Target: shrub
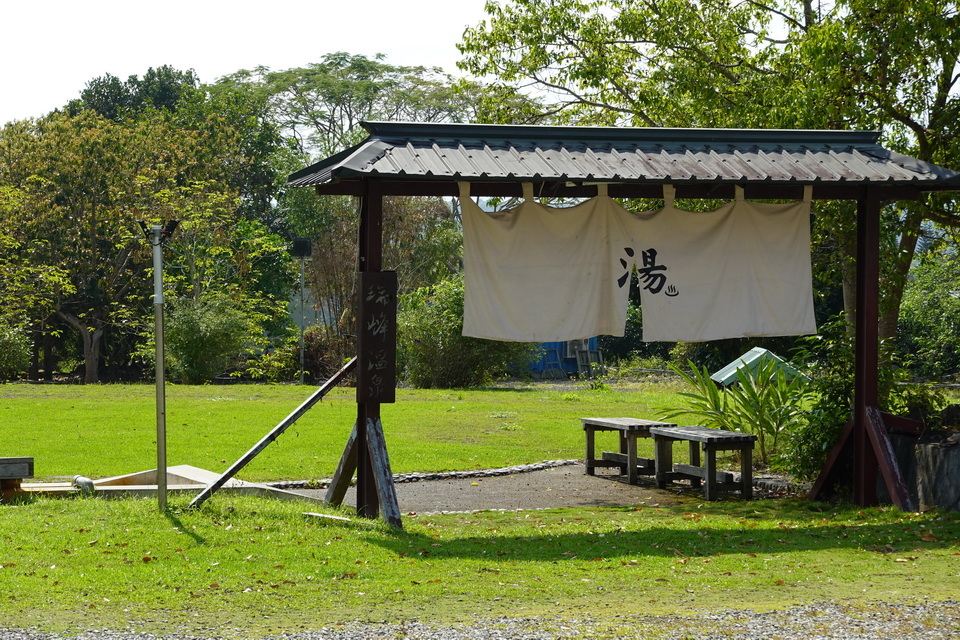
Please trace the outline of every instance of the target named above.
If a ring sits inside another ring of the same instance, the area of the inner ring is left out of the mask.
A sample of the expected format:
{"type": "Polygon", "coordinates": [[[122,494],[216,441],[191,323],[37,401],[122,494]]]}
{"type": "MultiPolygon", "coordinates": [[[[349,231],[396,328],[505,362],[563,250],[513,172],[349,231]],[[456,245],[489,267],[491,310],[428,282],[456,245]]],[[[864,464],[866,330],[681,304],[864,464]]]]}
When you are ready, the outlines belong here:
{"type": "MultiPolygon", "coordinates": [[[[345,362],[356,354],[356,348],[351,337],[339,332],[332,326],[321,324],[315,324],[306,328],[304,336],[304,360],[305,376],[307,380],[317,383],[327,380],[343,366],[345,362]]],[[[299,346],[295,352],[299,371],[299,346]]]]}
{"type": "Polygon", "coordinates": [[[244,352],[251,352],[263,343],[263,337],[259,327],[244,310],[223,294],[200,299],[180,298],[172,305],[168,320],[165,324],[165,343],[171,375],[175,380],[189,384],[202,384],[212,381],[214,377],[229,370],[244,352]]]}
{"type": "Polygon", "coordinates": [[[688,400],[688,406],[670,410],[663,414],[663,419],[673,419],[687,415],[695,416],[703,426],[756,434],[759,448],[759,463],[769,465],[778,450],[780,436],[804,422],[803,408],[808,399],[809,392],[806,378],[799,376],[789,378],[786,371],[772,358],[762,359],[755,370],[739,369],[737,383],[727,388],[721,388],[712,380],[706,367],[698,368],[691,362],[687,362],[692,372],[688,373],[670,365],[694,390],[678,394],[688,400]]]}
{"type": "Polygon", "coordinates": [[[29,336],[22,328],[14,326],[1,326],[0,331],[0,380],[11,380],[19,378],[26,372],[30,365],[32,352],[31,352],[29,336]]]}
{"type": "Polygon", "coordinates": [[[299,380],[299,335],[287,336],[274,347],[267,350],[259,356],[251,359],[244,364],[244,373],[254,380],[260,380],[270,382],[287,382],[299,380]]]}
{"type": "MultiPolygon", "coordinates": [[[[814,479],[823,469],[828,455],[835,445],[851,416],[854,393],[854,339],[842,317],[838,316],[820,326],[820,334],[806,338],[803,346],[797,353],[797,359],[805,361],[812,377],[810,406],[807,411],[807,420],[791,433],[785,444],[781,458],[783,467],[799,478],[814,479]]],[[[944,403],[943,395],[932,387],[905,383],[907,372],[893,364],[889,345],[882,345],[881,362],[878,371],[878,401],[881,409],[895,415],[904,415],[923,420],[935,414],[944,403]]]]}
{"type": "Polygon", "coordinates": [[[524,370],[538,353],[539,346],[525,343],[491,341],[462,336],[463,312],[463,276],[457,276],[433,286],[419,289],[402,297],[398,321],[398,369],[404,373],[406,381],[419,388],[456,388],[480,386],[510,371],[524,370]]]}

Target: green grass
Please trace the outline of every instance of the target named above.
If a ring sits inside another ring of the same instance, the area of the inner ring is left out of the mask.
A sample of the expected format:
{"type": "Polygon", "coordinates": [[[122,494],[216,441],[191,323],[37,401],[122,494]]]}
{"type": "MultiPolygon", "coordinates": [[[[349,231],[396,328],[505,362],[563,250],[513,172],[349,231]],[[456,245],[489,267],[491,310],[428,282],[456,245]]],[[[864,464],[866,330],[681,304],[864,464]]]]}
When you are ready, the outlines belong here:
{"type": "Polygon", "coordinates": [[[502,616],[541,617],[549,624],[573,620],[605,620],[615,611],[635,629],[650,615],[690,615],[731,608],[768,610],[823,600],[851,602],[949,600],[960,590],[960,522],[955,514],[904,514],[891,509],[840,508],[794,500],[702,504],[696,501],[680,507],[611,508],[453,514],[407,518],[402,532],[369,522],[335,522],[302,515],[314,505],[224,495],[191,512],[179,497],[166,515],[150,500],[45,499],[1,507],[0,558],[0,624],[67,632],[99,628],[253,636],[359,621],[429,620],[438,623],[465,623],[502,616]]]}
{"type": "MultiPolygon", "coordinates": [[[[255,637],[356,621],[425,621],[469,624],[502,616],[538,619],[544,629],[590,623],[589,637],[677,637],[677,630],[651,615],[693,616],[728,609],[775,610],[825,600],[867,607],[873,602],[947,601],[960,590],[960,515],[953,513],[904,514],[892,509],[862,509],[789,500],[708,503],[688,494],[681,507],[633,507],[407,516],[401,531],[368,521],[341,522],[304,516],[318,505],[220,494],[197,511],[185,509],[190,497],[174,496],[168,513],[158,513],[155,500],[39,499],[0,507],[0,625],[67,632],[102,628],[244,637],[255,637]]],[[[479,468],[583,456],[582,416],[654,416],[653,408],[676,402],[673,387],[657,387],[608,392],[571,389],[553,391],[530,388],[465,391],[399,391],[399,401],[382,409],[393,469],[397,472],[479,468]]],[[[0,385],[0,456],[35,456],[38,475],[115,475],[154,467],[154,399],[152,386],[66,386],[0,385]]],[[[223,470],[301,402],[311,389],[288,386],[169,387],[169,462],[223,470]]],[[[337,389],[240,474],[250,481],[331,476],[355,417],[353,390],[337,389]]],[[[701,617],[684,629],[714,624],[701,617]]]]}
{"type": "MultiPolygon", "coordinates": [[[[382,418],[393,470],[397,473],[478,469],[583,456],[583,435],[579,418],[592,415],[654,416],[654,408],[675,400],[674,394],[652,387],[647,392],[588,391],[572,386],[566,391],[540,391],[533,388],[445,391],[399,390],[397,403],[382,406],[382,418]]],[[[34,456],[37,478],[80,475],[102,478],[156,467],[155,391],[153,385],[103,385],[87,386],[0,384],[0,456],[34,456]]],[[[309,396],[313,388],[285,385],[167,386],[167,464],[187,464],[221,473],[309,396]]],[[[252,481],[323,478],[332,476],[356,417],[355,390],[338,387],[316,405],[242,471],[241,478],[252,481]]],[[[615,447],[615,435],[609,434],[610,445],[598,440],[598,446],[615,447]]],[[[652,456],[652,446],[646,443],[645,455],[652,456]]]]}

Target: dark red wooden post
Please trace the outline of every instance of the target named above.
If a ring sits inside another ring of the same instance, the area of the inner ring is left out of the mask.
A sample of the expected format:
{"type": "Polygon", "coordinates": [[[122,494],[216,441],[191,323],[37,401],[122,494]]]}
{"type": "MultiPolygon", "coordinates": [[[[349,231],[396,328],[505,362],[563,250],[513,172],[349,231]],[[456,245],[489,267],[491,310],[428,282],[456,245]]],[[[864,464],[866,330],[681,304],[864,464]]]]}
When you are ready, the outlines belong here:
{"type": "Polygon", "coordinates": [[[866,197],[858,200],[857,227],[857,263],[856,267],[857,285],[856,295],[855,384],[853,414],[853,498],[855,503],[862,506],[869,506],[877,503],[877,460],[868,431],[868,407],[878,407],[879,336],[878,332],[879,306],[880,201],[874,190],[868,190],[866,197]]]}
{"type": "Polygon", "coordinates": [[[878,477],[881,473],[887,490],[895,505],[906,511],[914,510],[915,506],[897,461],[886,422],[904,421],[881,413],[879,406],[878,372],[879,366],[879,267],[881,199],[875,190],[868,189],[864,197],[858,200],[857,233],[857,273],[854,380],[855,384],[852,418],[828,458],[824,469],[810,491],[810,499],[816,499],[836,485],[852,464],[852,500],[860,506],[872,506],[878,503],[877,486],[878,477]]]}
{"type": "MultiPolygon", "coordinates": [[[[379,504],[368,445],[367,430],[368,421],[376,421],[380,419],[380,403],[361,398],[358,385],[358,403],[356,448],[357,452],[357,513],[362,516],[376,518],[379,512],[379,504]]],[[[382,195],[376,182],[372,180],[365,180],[361,199],[359,232],[358,275],[368,271],[379,271],[382,267],[382,234],[383,220],[382,195]]],[[[358,344],[358,378],[367,366],[370,354],[364,353],[362,344],[358,344]]],[[[360,294],[358,303],[361,309],[358,315],[358,342],[363,342],[359,338],[363,331],[362,322],[364,315],[363,308],[365,304],[364,297],[360,294]]]]}

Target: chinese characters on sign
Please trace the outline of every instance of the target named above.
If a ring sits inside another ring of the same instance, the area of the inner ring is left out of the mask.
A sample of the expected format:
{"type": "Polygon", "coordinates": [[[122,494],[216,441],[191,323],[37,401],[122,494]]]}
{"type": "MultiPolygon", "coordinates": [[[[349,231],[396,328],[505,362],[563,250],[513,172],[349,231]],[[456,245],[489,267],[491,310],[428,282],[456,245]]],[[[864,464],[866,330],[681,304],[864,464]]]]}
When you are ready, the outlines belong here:
{"type": "Polygon", "coordinates": [[[357,375],[358,402],[371,402],[390,403],[395,402],[396,374],[397,283],[396,271],[364,272],[360,274],[361,303],[358,347],[359,355],[357,375]]]}
{"type": "MultiPolygon", "coordinates": [[[[659,294],[667,283],[666,271],[669,269],[664,265],[656,263],[657,251],[654,247],[641,252],[642,266],[637,268],[637,273],[640,285],[653,294],[659,294]]],[[[630,274],[629,263],[626,259],[621,258],[620,263],[623,268],[628,270],[618,279],[618,283],[621,288],[628,282],[630,274]]],[[[671,284],[664,292],[664,296],[675,297],[680,292],[671,284]]],[[[629,258],[633,258],[635,254],[633,248],[627,247],[623,250],[629,258]]]]}

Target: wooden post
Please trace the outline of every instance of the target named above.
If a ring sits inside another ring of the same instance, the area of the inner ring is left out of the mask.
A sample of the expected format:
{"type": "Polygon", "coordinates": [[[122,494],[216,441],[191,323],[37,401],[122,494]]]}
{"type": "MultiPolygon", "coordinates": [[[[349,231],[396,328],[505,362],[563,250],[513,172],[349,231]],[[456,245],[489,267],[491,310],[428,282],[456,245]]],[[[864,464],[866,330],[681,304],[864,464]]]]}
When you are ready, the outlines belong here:
{"type": "Polygon", "coordinates": [[[879,365],[879,281],[880,201],[875,192],[868,190],[867,197],[858,201],[857,220],[857,239],[855,341],[853,431],[853,498],[855,503],[862,506],[874,505],[877,501],[876,488],[877,461],[870,444],[867,426],[867,407],[876,407],[878,403],[877,373],[879,365]]]}
{"type": "Polygon", "coordinates": [[[851,419],[831,453],[825,467],[809,493],[810,499],[817,499],[839,481],[844,465],[849,466],[852,457],[852,501],[861,506],[877,505],[877,482],[879,470],[894,504],[904,511],[912,511],[916,508],[907,488],[893,450],[886,424],[879,408],[878,376],[879,360],[879,261],[881,200],[875,190],[868,190],[865,197],[858,201],[857,230],[857,278],[855,330],[854,399],[851,419]]]}
{"type": "Polygon", "coordinates": [[[396,372],[396,313],[397,281],[396,272],[382,272],[382,240],[383,216],[382,193],[376,180],[365,180],[361,203],[358,264],[359,287],[357,393],[357,418],[355,440],[357,475],[357,515],[372,518],[378,517],[383,502],[385,518],[393,525],[400,526],[399,512],[382,431],[380,404],[395,402],[396,372]]]}

